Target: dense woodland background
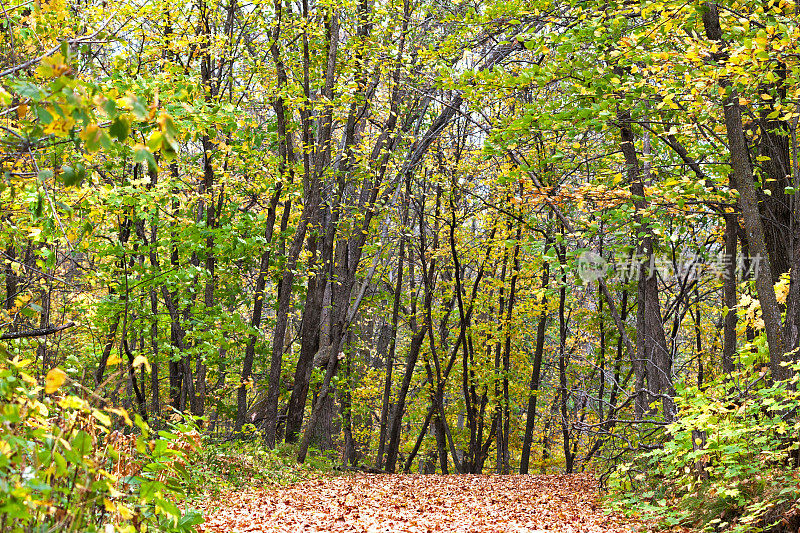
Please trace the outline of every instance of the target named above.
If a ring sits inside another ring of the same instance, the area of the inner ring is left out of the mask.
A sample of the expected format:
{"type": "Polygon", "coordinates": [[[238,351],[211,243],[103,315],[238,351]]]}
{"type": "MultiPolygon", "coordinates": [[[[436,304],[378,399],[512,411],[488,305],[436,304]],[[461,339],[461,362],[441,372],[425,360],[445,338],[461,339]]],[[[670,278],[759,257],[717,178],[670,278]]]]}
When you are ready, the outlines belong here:
{"type": "MultiPolygon", "coordinates": [[[[121,1],[10,0],[0,16],[0,220],[2,369],[12,381],[3,394],[26,382],[30,401],[56,408],[49,395],[68,385],[85,412],[107,408],[118,414],[101,432],[140,433],[125,426],[121,408],[163,431],[176,412],[196,417],[196,430],[217,440],[252,439],[265,448],[286,447],[302,462],[309,453],[389,472],[514,473],[591,470],[640,504],[677,509],[662,491],[675,479],[672,495],[728,501],[741,517],[759,520],[792,499],[798,486],[790,457],[797,444],[794,388],[800,320],[800,217],[797,127],[800,108],[797,7],[792,0],[745,2],[473,0],[121,1]]],[[[8,419],[1,435],[12,443],[17,421],[8,419]]],[[[12,477],[14,460],[0,465],[12,477]]]]}

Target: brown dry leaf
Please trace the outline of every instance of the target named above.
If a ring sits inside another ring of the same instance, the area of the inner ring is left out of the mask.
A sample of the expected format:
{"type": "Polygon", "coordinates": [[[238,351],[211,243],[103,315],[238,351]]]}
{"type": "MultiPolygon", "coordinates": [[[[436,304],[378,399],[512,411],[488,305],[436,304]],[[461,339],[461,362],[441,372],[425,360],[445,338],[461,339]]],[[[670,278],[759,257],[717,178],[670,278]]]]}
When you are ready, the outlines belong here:
{"type": "Polygon", "coordinates": [[[208,533],[235,532],[403,532],[425,533],[443,531],[451,532],[588,533],[612,532],[627,533],[643,530],[643,524],[604,512],[596,503],[597,484],[590,474],[552,476],[514,475],[365,475],[335,477],[304,482],[291,487],[228,493],[215,502],[207,502],[206,521],[201,530],[208,533]]]}

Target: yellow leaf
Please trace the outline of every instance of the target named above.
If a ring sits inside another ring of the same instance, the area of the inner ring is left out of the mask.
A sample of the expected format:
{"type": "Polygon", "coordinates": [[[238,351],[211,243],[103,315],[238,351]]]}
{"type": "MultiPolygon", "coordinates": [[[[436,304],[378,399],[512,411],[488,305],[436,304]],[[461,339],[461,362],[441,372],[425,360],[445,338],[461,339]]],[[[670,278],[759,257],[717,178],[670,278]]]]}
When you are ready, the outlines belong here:
{"type": "Polygon", "coordinates": [[[121,504],[117,505],[117,510],[120,515],[123,519],[124,520],[130,520],[133,516],[133,514],[128,508],[121,504]]]}
{"type": "Polygon", "coordinates": [[[115,503],[108,499],[109,498],[104,498],[104,506],[106,511],[110,512],[114,512],[116,508],[115,503]]]}
{"type": "MultiPolygon", "coordinates": [[[[118,477],[114,474],[102,468],[97,471],[101,475],[115,483],[118,481],[118,477]]],[[[123,494],[114,488],[112,486],[109,491],[109,495],[116,498],[123,494]]]]}
{"type": "Polygon", "coordinates": [[[106,414],[101,411],[95,409],[92,413],[93,417],[97,419],[99,422],[105,426],[111,426],[111,418],[106,414]]]}
{"type": "Polygon", "coordinates": [[[24,381],[30,385],[35,385],[38,383],[37,382],[34,378],[27,374],[23,372],[20,372],[20,378],[24,381]]]}
{"type": "Polygon", "coordinates": [[[56,391],[64,382],[66,378],[66,373],[62,370],[58,368],[54,368],[49,371],[46,377],[46,383],[45,392],[50,394],[56,391]]]}
{"type": "Polygon", "coordinates": [[[91,124],[86,127],[80,135],[83,140],[97,142],[101,134],[101,130],[97,124],[91,124]]]}
{"type": "Polygon", "coordinates": [[[134,360],[132,364],[133,368],[138,368],[143,365],[149,373],[151,370],[151,366],[147,358],[143,355],[138,355],[134,360]]]}
{"type": "Polygon", "coordinates": [[[116,365],[120,363],[122,361],[118,354],[113,354],[108,358],[107,363],[107,365],[116,365]]]}
{"type": "Polygon", "coordinates": [[[784,274],[780,279],[774,286],[774,288],[778,302],[782,304],[785,304],[789,291],[789,280],[788,276],[784,274]]]}
{"type": "Polygon", "coordinates": [[[27,359],[21,360],[20,361],[19,356],[15,356],[15,358],[8,362],[12,365],[17,368],[24,368],[29,365],[32,361],[31,359],[27,359]]]}
{"type": "Polygon", "coordinates": [[[124,409],[110,408],[106,409],[110,412],[122,417],[125,421],[128,426],[132,426],[133,424],[126,410],[124,409]]]}
{"type": "Polygon", "coordinates": [[[58,405],[63,409],[76,409],[81,410],[88,411],[89,407],[86,401],[76,396],[69,396],[58,401],[58,405]]]}

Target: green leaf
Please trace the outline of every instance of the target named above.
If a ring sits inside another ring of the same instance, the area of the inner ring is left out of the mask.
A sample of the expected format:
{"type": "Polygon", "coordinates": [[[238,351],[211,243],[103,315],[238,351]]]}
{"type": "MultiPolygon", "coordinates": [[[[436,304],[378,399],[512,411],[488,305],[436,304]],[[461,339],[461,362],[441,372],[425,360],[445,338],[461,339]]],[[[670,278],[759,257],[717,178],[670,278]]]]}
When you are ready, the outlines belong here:
{"type": "Polygon", "coordinates": [[[40,190],[37,194],[36,201],[33,207],[32,214],[37,218],[41,218],[43,214],[44,200],[44,195],[40,190]]]}
{"type": "Polygon", "coordinates": [[[87,455],[91,451],[92,447],[92,443],[90,435],[81,429],[70,442],[71,446],[73,450],[79,457],[83,457],[87,455]]]}
{"type": "Polygon", "coordinates": [[[137,437],[136,444],[136,450],[140,453],[145,455],[148,451],[147,446],[143,438],[139,437],[137,437]]]}
{"type": "Polygon", "coordinates": [[[107,99],[103,104],[103,108],[108,115],[110,116],[114,114],[115,114],[117,108],[116,103],[113,99],[107,99]]]}
{"type": "Polygon", "coordinates": [[[161,498],[156,498],[154,499],[156,506],[156,508],[161,510],[165,514],[177,520],[181,515],[180,511],[176,505],[168,500],[161,498]]]}
{"type": "Polygon", "coordinates": [[[35,107],[35,111],[39,120],[42,124],[48,125],[52,122],[53,118],[52,114],[45,108],[43,106],[37,105],[35,107]]]}
{"type": "Polygon", "coordinates": [[[71,186],[76,184],[76,173],[72,166],[67,165],[61,166],[61,172],[60,177],[62,181],[65,186],[71,186]]]}
{"type": "Polygon", "coordinates": [[[67,470],[67,464],[65,458],[58,451],[54,451],[53,455],[53,459],[56,465],[56,472],[59,476],[64,474],[67,470]]]}
{"type": "Polygon", "coordinates": [[[118,117],[111,125],[109,128],[109,134],[114,137],[121,142],[124,142],[128,137],[130,133],[130,126],[129,121],[122,117],[118,117]]]}
{"type": "Polygon", "coordinates": [[[193,511],[189,511],[178,520],[177,527],[179,529],[188,531],[192,529],[192,526],[198,525],[204,522],[204,518],[200,513],[193,511]]]}
{"type": "Polygon", "coordinates": [[[39,101],[43,99],[44,93],[39,86],[28,82],[20,81],[10,83],[11,88],[18,94],[24,98],[28,98],[34,101],[39,101]]]}
{"type": "Polygon", "coordinates": [[[131,108],[135,116],[139,120],[146,120],[148,116],[147,110],[143,103],[140,101],[138,97],[132,95],[126,98],[126,102],[131,108]]]}
{"type": "Polygon", "coordinates": [[[156,169],[156,163],[154,155],[146,148],[141,148],[136,150],[134,154],[134,162],[139,163],[147,162],[148,168],[152,169],[156,169]]]}

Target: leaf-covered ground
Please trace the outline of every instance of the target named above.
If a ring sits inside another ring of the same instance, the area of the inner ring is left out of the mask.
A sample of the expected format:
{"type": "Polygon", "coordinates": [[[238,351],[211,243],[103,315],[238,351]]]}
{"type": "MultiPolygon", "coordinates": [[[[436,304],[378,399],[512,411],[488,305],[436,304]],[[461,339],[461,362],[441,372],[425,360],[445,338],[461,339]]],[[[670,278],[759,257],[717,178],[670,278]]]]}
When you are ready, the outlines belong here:
{"type": "Polygon", "coordinates": [[[590,475],[535,476],[531,475],[356,475],[324,478],[308,481],[289,487],[228,493],[217,501],[209,502],[205,515],[205,532],[394,532],[561,532],[565,533],[634,532],[638,525],[618,516],[607,515],[597,503],[597,486],[590,475]]]}

